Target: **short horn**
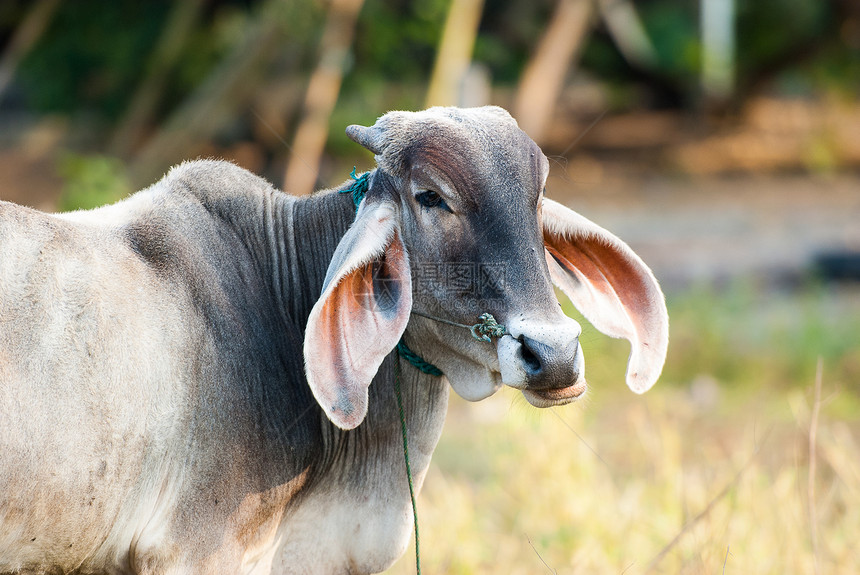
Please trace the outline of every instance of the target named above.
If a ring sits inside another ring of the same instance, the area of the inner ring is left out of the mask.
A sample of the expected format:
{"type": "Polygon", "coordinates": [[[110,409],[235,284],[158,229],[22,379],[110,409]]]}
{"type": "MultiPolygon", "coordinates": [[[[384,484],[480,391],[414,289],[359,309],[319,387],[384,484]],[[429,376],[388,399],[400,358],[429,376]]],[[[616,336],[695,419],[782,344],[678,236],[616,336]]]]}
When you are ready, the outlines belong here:
{"type": "Polygon", "coordinates": [[[382,147],[379,141],[379,131],[373,127],[367,127],[359,125],[351,125],[346,128],[346,135],[353,141],[359,144],[377,155],[382,154],[382,147]]]}

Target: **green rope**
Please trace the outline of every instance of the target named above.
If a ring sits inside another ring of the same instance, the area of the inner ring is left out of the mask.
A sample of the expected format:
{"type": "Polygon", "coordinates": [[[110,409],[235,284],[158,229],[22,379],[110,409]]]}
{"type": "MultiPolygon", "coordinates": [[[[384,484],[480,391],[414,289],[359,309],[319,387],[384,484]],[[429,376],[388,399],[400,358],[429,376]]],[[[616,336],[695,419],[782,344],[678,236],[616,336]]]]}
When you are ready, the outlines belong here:
{"type": "Polygon", "coordinates": [[[367,193],[369,186],[369,180],[370,172],[366,172],[360,176],[356,176],[356,167],[354,166],[350,176],[355,182],[349,187],[339,192],[340,193],[351,193],[356,211],[367,193]]]}
{"type": "Polygon", "coordinates": [[[401,340],[396,347],[398,354],[423,373],[435,376],[442,376],[443,372],[433,365],[422,358],[406,346],[405,342],[401,339],[401,340]]]}
{"type": "Polygon", "coordinates": [[[405,463],[411,502],[413,511],[415,539],[416,573],[420,575],[419,531],[417,509],[408,451],[407,430],[400,383],[401,377],[399,357],[394,358],[395,391],[400,417],[405,463]]]}
{"type": "Polygon", "coordinates": [[[484,313],[479,318],[480,322],[470,327],[471,334],[476,340],[490,342],[493,337],[498,338],[508,333],[504,325],[498,324],[492,314],[484,313]]]}
{"type": "MultiPolygon", "coordinates": [[[[408,450],[407,429],[401,391],[401,375],[399,358],[402,357],[423,373],[435,376],[442,376],[443,372],[411,350],[401,338],[396,347],[398,354],[394,359],[394,373],[395,393],[399,411],[403,443],[404,456],[414,521],[416,565],[417,574],[420,575],[419,531],[417,509],[408,450]]],[[[444,323],[469,329],[473,338],[479,341],[491,342],[493,337],[497,338],[507,334],[505,326],[498,323],[490,313],[484,313],[479,318],[480,322],[470,326],[412,311],[416,314],[444,323]]],[[[355,165],[349,177],[355,180],[353,184],[338,193],[351,193],[356,211],[365,197],[369,188],[369,171],[357,177],[355,165]]]]}
{"type": "MultiPolygon", "coordinates": [[[[420,546],[418,516],[408,448],[407,428],[401,390],[401,380],[400,357],[402,357],[423,373],[436,376],[442,376],[443,372],[411,350],[402,339],[396,346],[398,354],[394,359],[394,373],[395,393],[399,412],[403,444],[404,457],[414,521],[416,573],[421,575],[420,562],[420,546]]],[[[490,342],[492,337],[501,337],[507,333],[504,325],[498,324],[494,317],[488,313],[484,313],[479,318],[480,322],[470,326],[419,314],[446,323],[467,328],[476,340],[490,342]]]]}
{"type": "MultiPolygon", "coordinates": [[[[417,575],[421,574],[420,565],[418,515],[408,451],[407,429],[401,391],[401,378],[399,356],[403,356],[414,366],[423,372],[433,375],[441,376],[442,372],[410,350],[402,340],[397,345],[398,356],[394,357],[394,373],[395,393],[399,411],[402,435],[404,456],[414,522],[416,563],[417,575]]],[[[355,180],[353,184],[338,193],[351,193],[356,212],[369,189],[369,171],[357,177],[355,165],[349,177],[355,180]]]]}
{"type": "MultiPolygon", "coordinates": [[[[485,313],[478,317],[480,322],[470,326],[436,317],[413,310],[414,314],[446,324],[467,329],[477,341],[491,342],[493,338],[501,337],[508,333],[504,325],[498,323],[492,314],[485,313]]],[[[438,368],[425,360],[406,346],[402,339],[396,347],[399,354],[411,364],[424,373],[440,377],[444,373],[438,368]]]]}

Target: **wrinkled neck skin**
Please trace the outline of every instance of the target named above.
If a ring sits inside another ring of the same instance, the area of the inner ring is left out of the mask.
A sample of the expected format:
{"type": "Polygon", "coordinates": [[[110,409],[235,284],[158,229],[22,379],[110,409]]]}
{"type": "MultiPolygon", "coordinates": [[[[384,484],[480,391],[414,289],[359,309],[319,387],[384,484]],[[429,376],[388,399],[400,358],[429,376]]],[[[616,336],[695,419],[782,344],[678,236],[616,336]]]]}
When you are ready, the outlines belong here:
{"type": "MultiPolygon", "coordinates": [[[[400,361],[401,384],[408,435],[410,463],[416,488],[420,489],[433,452],[440,436],[447,408],[448,388],[446,379],[423,374],[393,353],[386,358],[369,388],[369,405],[367,419],[353,431],[341,431],[330,422],[309,394],[304,395],[309,404],[298,412],[311,411],[318,427],[320,442],[309,455],[312,462],[304,493],[299,493],[293,513],[287,513],[280,529],[286,544],[274,558],[276,568],[281,557],[285,573],[295,568],[295,557],[309,547],[325,547],[325,556],[315,558],[315,568],[330,562],[330,570],[324,568],[319,572],[374,572],[384,570],[405,551],[409,540],[412,514],[403,451],[400,417],[395,395],[393,361],[400,361]]],[[[303,338],[310,311],[320,295],[328,264],[341,238],[354,220],[355,210],[351,193],[338,193],[352,184],[351,179],[339,187],[302,198],[278,194],[264,210],[269,212],[261,221],[266,221],[271,273],[265,277],[275,278],[273,289],[290,331],[298,329],[296,336],[303,338]]],[[[282,421],[283,426],[290,427],[291,421],[282,421]]]]}

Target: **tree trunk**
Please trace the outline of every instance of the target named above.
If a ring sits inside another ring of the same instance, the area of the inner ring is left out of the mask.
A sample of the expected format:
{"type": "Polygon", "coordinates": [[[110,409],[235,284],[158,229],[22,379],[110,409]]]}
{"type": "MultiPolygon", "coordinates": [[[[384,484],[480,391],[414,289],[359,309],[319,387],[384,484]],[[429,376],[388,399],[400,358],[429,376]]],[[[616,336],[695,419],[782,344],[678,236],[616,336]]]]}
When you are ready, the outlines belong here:
{"type": "Polygon", "coordinates": [[[307,195],[315,189],[319,174],[319,167],[327,139],[331,114],[337,101],[348,56],[354,35],[357,19],[364,0],[332,0],[326,19],[320,44],[320,55],[318,64],[311,76],[305,98],[303,115],[296,132],[284,179],[284,189],[292,194],[307,195]]]}
{"type": "Polygon", "coordinates": [[[593,12],[592,0],[560,0],[549,24],[539,42],[536,50],[523,72],[518,89],[514,107],[516,117],[521,128],[540,145],[544,137],[546,127],[555,108],[556,101],[562,90],[565,78],[587,35],[593,12]]]}
{"type": "Polygon", "coordinates": [[[483,9],[483,0],[452,0],[440,42],[426,100],[427,106],[445,106],[456,105],[461,102],[461,92],[463,82],[469,69],[483,9]]]}

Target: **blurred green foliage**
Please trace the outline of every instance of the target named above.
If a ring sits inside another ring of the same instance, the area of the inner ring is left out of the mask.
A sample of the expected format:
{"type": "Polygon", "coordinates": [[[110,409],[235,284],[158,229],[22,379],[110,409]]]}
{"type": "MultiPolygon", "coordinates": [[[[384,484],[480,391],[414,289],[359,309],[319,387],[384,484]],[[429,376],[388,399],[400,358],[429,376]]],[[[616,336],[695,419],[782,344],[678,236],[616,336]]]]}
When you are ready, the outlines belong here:
{"type": "Polygon", "coordinates": [[[81,209],[90,209],[112,203],[128,195],[132,190],[126,177],[123,163],[117,159],[99,155],[80,155],[68,153],[60,160],[58,171],[64,182],[58,203],[58,211],[69,211],[81,209]]]}
{"type": "Polygon", "coordinates": [[[658,66],[666,73],[685,81],[693,79],[699,68],[700,55],[699,31],[697,2],[674,2],[662,0],[657,2],[652,2],[650,8],[642,13],[644,27],[648,32],[658,57],[658,66]]]}
{"type": "MultiPolygon", "coordinates": [[[[18,79],[28,105],[38,112],[87,113],[115,120],[124,112],[149,63],[150,56],[158,41],[175,2],[171,0],[129,1],[77,0],[61,3],[47,31],[19,67],[18,79]]],[[[183,52],[162,99],[166,112],[193,89],[202,83],[244,33],[250,20],[251,10],[257,3],[238,0],[219,0],[207,4],[208,10],[199,24],[185,41],[183,52]]],[[[18,12],[23,15],[27,6],[26,1],[18,12]]]]}
{"type": "Polygon", "coordinates": [[[755,85],[756,81],[774,79],[776,90],[786,95],[808,97],[821,92],[839,92],[856,96],[860,77],[860,30],[850,31],[860,25],[856,11],[853,17],[844,17],[841,13],[851,2],[823,2],[812,0],[789,2],[785,0],[745,0],[738,3],[737,35],[737,52],[744,57],[737,58],[738,73],[742,83],[755,85]]]}
{"type": "Polygon", "coordinates": [[[753,56],[738,59],[738,66],[742,74],[751,72],[797,49],[808,49],[806,44],[817,38],[825,41],[834,8],[832,3],[809,0],[797,0],[789,3],[784,0],[743,0],[738,2],[737,32],[738,54],[753,56]]]}
{"type": "MultiPolygon", "coordinates": [[[[61,4],[48,31],[20,66],[19,76],[26,103],[39,111],[95,110],[115,120],[126,107],[174,3],[169,0],[133,1],[78,0],[61,4]]],[[[754,85],[763,77],[788,78],[776,84],[793,90],[824,88],[854,90],[860,80],[860,51],[845,33],[847,3],[812,0],[737,0],[738,84],[754,85]]],[[[450,0],[367,0],[360,14],[353,51],[353,64],[344,80],[344,100],[365,101],[367,96],[385,98],[384,107],[420,108],[424,93],[408,86],[423,86],[431,70],[450,0]]],[[[695,78],[699,67],[699,0],[642,0],[634,3],[658,55],[657,70],[637,70],[625,61],[600,21],[586,43],[581,65],[592,77],[619,84],[642,82],[650,76],[675,87],[684,97],[679,101],[693,105],[698,88],[695,78]]],[[[526,3],[513,0],[486,0],[474,58],[488,67],[496,85],[514,85],[553,12],[556,2],[547,0],[526,3]]],[[[201,83],[246,30],[250,16],[264,3],[260,0],[213,0],[205,5],[203,17],[188,38],[167,90],[165,109],[177,105],[182,96],[201,83]]],[[[317,40],[325,7],[313,2],[291,4],[289,39],[312,43],[317,40]]],[[[7,34],[26,12],[27,2],[11,2],[0,11],[0,35],[7,34]]]]}
{"type": "Polygon", "coordinates": [[[487,66],[495,82],[504,85],[515,85],[522,71],[552,14],[555,2],[548,0],[536,0],[532,2],[523,2],[515,0],[486,0],[481,29],[476,43],[474,56],[475,60],[487,66]]]}
{"type": "Polygon", "coordinates": [[[367,0],[364,5],[357,30],[354,51],[355,65],[351,75],[358,79],[375,78],[379,81],[389,81],[409,83],[422,81],[432,67],[436,46],[440,38],[449,0],[428,0],[421,2],[367,0]]]}
{"type": "Polygon", "coordinates": [[[114,119],[123,111],[136,84],[171,3],[167,0],[156,0],[145,2],[105,2],[97,0],[78,0],[61,3],[48,30],[22,63],[17,76],[31,106],[39,111],[68,113],[95,110],[114,119]]]}
{"type": "MultiPolygon", "coordinates": [[[[279,142],[292,140],[310,72],[317,64],[328,3],[305,0],[206,0],[184,37],[178,59],[160,71],[167,79],[158,85],[156,102],[131,146],[138,145],[205,99],[205,92],[217,94],[231,62],[262,69],[258,75],[248,74],[261,94],[252,100],[223,93],[211,109],[230,118],[219,123],[219,134],[205,136],[213,148],[223,150],[242,140],[259,141],[258,108],[266,108],[268,118],[279,118],[268,148],[259,152],[268,160],[284,156],[279,142]],[[278,51],[252,61],[235,58],[237,50],[265,18],[279,18],[278,51]]],[[[61,113],[84,125],[70,145],[81,149],[81,142],[106,154],[117,153],[130,160],[130,152],[107,150],[105,144],[120,131],[135,96],[142,93],[163,33],[179,5],[176,1],[78,0],[60,3],[46,31],[17,68],[14,89],[3,98],[34,114],[61,113]]],[[[860,13],[850,0],[737,0],[737,105],[753,94],[764,92],[803,96],[838,93],[854,99],[860,80],[860,13]]],[[[354,41],[336,107],[329,123],[328,151],[338,159],[354,155],[356,147],[343,135],[343,126],[353,123],[371,124],[386,109],[421,109],[451,0],[365,0],[357,22],[354,41]]],[[[697,108],[701,103],[699,72],[701,50],[699,14],[700,0],[636,0],[634,5],[658,57],[655,66],[644,68],[626,61],[599,15],[595,14],[577,69],[606,87],[609,108],[697,108]]],[[[557,7],[559,0],[486,0],[473,58],[486,67],[501,100],[510,96],[557,7]]],[[[29,13],[33,3],[23,0],[10,0],[0,5],[0,42],[8,40],[29,13]]],[[[813,170],[828,171],[837,160],[826,140],[809,147],[808,164],[813,170]]]]}

